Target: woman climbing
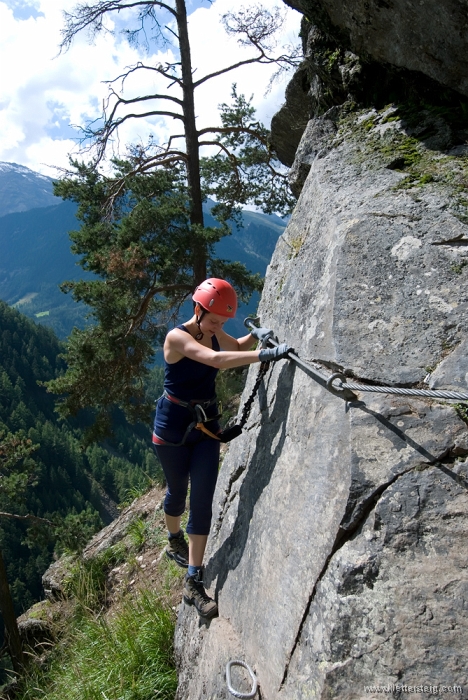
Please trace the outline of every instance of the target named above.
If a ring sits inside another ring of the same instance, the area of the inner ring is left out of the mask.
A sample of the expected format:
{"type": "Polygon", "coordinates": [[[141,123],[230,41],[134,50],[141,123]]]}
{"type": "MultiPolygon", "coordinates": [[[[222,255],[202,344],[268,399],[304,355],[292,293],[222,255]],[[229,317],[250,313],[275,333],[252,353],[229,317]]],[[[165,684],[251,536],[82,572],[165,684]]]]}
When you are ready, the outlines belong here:
{"type": "Polygon", "coordinates": [[[220,441],[214,436],[219,432],[215,386],[215,379],[219,369],[233,368],[264,361],[275,361],[285,357],[291,349],[285,344],[272,348],[249,350],[258,339],[263,342],[272,335],[270,330],[259,328],[236,340],[223,330],[224,323],[235,316],[237,308],[237,297],[233,288],[226,280],[211,278],[199,285],[193,294],[194,314],[189,321],[176,327],[167,334],[164,345],[164,393],[157,403],[153,437],[153,444],[166,478],[167,488],[164,504],[165,519],[168,532],[167,556],[183,567],[188,568],[184,588],[184,602],[195,606],[200,616],[210,619],[218,614],[217,603],[208,596],[204,588],[202,563],[212,516],[212,502],[218,473],[220,441]],[[188,545],[181,527],[181,516],[185,510],[189,481],[190,485],[190,507],[187,525],[188,545]]]}

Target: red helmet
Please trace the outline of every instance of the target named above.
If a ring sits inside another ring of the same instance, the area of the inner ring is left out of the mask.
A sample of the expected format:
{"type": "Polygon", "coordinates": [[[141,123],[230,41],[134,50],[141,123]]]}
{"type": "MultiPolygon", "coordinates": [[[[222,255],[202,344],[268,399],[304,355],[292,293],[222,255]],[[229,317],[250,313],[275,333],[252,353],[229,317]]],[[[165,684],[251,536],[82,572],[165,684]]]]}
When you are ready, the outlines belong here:
{"type": "Polygon", "coordinates": [[[235,316],[237,309],[237,296],[235,291],[231,285],[225,280],[214,278],[210,278],[201,283],[196,289],[192,297],[194,301],[199,303],[205,310],[225,317],[232,318],[235,316]]]}

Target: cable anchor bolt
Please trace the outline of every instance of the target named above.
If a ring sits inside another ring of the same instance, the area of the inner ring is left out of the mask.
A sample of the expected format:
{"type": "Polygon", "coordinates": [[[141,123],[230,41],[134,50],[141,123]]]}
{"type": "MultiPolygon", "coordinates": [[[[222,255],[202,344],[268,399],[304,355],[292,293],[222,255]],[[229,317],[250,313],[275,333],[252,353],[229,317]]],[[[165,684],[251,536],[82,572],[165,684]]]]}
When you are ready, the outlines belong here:
{"type": "Polygon", "coordinates": [[[327,379],[326,387],[331,393],[344,399],[347,401],[355,401],[359,399],[356,394],[348,388],[346,386],[346,378],[344,374],[340,373],[334,373],[327,379]],[[339,382],[338,386],[334,386],[334,382],[338,380],[339,382]]]}

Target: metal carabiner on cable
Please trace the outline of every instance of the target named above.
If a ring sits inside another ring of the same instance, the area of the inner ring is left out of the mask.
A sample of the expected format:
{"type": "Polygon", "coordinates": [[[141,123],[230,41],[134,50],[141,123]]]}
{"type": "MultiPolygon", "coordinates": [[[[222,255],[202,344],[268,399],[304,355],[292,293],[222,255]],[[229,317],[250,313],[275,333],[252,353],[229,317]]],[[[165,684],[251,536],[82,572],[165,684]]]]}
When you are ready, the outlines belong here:
{"type": "Polygon", "coordinates": [[[255,697],[256,693],[257,693],[258,683],[254,673],[245,661],[238,660],[229,661],[226,667],[226,680],[229,693],[233,695],[233,696],[242,700],[247,700],[255,697]],[[234,689],[231,683],[231,667],[236,665],[245,668],[248,672],[252,680],[252,687],[250,693],[243,693],[234,689]]]}

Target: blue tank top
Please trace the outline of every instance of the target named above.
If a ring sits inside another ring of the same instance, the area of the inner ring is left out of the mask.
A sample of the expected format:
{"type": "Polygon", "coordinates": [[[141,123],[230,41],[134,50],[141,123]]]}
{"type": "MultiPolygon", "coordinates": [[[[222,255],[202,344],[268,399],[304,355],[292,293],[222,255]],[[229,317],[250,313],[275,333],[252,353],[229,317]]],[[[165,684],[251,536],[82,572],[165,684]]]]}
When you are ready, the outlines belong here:
{"type": "MultiPolygon", "coordinates": [[[[165,376],[164,381],[164,389],[173,396],[184,401],[198,400],[205,401],[216,396],[215,383],[218,369],[193,360],[184,356],[181,360],[170,364],[164,361],[165,376]]],[[[192,412],[188,409],[177,405],[162,397],[157,402],[155,422],[155,428],[168,429],[179,429],[184,430],[193,420],[192,412]]],[[[207,417],[211,417],[217,415],[217,407],[215,403],[206,410],[207,417]]],[[[212,347],[213,351],[220,351],[218,339],[213,335],[212,340],[212,347]]],[[[185,326],[180,325],[176,328],[189,333],[185,326]]]]}

